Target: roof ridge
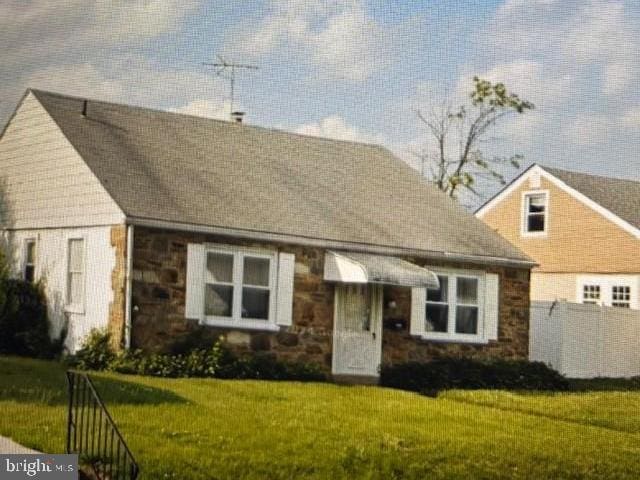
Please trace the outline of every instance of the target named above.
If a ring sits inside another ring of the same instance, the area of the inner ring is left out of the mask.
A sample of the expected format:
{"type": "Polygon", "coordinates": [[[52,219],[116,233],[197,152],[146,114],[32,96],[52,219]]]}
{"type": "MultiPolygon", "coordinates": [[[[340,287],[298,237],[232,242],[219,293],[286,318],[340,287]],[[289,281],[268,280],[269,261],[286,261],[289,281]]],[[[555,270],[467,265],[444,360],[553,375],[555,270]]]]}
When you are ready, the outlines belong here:
{"type": "Polygon", "coordinates": [[[332,138],[313,135],[308,135],[273,127],[268,127],[244,123],[240,123],[208,117],[200,116],[192,114],[180,112],[173,110],[165,110],[138,105],[119,102],[109,101],[81,96],[67,94],[46,90],[34,88],[28,88],[26,92],[31,91],[37,98],[38,94],[50,95],[58,98],[92,102],[146,111],[156,113],[193,118],[219,123],[227,124],[275,133],[295,136],[303,138],[333,143],[342,143],[354,145],[358,145],[386,150],[387,148],[379,144],[350,140],[332,138]]]}

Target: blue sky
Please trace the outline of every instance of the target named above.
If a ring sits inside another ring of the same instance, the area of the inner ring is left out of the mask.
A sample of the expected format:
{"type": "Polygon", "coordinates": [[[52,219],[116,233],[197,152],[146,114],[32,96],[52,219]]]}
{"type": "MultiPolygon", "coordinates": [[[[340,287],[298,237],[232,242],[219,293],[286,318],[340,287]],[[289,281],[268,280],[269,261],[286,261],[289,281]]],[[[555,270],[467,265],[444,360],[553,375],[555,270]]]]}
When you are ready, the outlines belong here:
{"type": "MultiPolygon", "coordinates": [[[[236,101],[246,113],[248,123],[316,135],[384,144],[413,166],[419,165],[412,152],[429,147],[424,130],[416,118],[415,109],[424,110],[448,95],[455,102],[465,101],[474,74],[502,83],[536,105],[536,110],[503,123],[485,149],[496,154],[524,153],[526,164],[534,162],[583,171],[640,179],[640,3],[634,1],[592,0],[414,1],[410,2],[278,0],[245,1],[153,0],[122,2],[71,0],[63,2],[5,0],[0,6],[0,124],[4,124],[27,86],[102,99],[223,118],[228,110],[228,84],[200,64],[220,54],[231,60],[259,65],[260,71],[243,73],[238,79],[236,101]]],[[[488,196],[496,186],[484,189],[488,196]]]]}

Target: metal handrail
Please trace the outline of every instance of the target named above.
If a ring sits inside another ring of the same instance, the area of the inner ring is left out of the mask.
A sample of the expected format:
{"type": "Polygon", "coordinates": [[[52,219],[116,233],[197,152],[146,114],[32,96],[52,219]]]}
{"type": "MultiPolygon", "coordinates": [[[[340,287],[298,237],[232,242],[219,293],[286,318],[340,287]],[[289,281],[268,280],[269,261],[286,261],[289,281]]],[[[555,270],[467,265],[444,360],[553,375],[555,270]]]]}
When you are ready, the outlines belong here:
{"type": "Polygon", "coordinates": [[[89,376],[84,372],[66,371],[68,386],[68,410],[66,448],[67,453],[74,453],[80,455],[81,459],[91,465],[96,476],[100,480],[135,480],[139,473],[139,467],[97,391],[89,376]]]}

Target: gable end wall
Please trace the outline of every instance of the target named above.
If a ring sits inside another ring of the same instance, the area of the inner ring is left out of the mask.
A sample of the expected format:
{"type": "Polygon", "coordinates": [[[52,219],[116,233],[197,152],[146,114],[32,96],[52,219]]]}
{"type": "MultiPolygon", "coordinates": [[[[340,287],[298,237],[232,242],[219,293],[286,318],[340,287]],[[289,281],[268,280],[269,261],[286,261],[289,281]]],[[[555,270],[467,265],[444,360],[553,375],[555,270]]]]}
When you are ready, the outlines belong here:
{"type": "Polygon", "coordinates": [[[0,140],[0,205],[4,205],[1,210],[0,219],[3,227],[9,229],[28,229],[95,226],[124,223],[124,215],[34,95],[29,92],[21,103],[0,140]]]}
{"type": "Polygon", "coordinates": [[[533,270],[537,272],[562,273],[580,272],[587,273],[640,273],[640,240],[632,235],[542,176],[539,189],[549,191],[549,201],[548,232],[546,236],[538,237],[526,237],[521,235],[522,207],[522,193],[533,189],[527,180],[484,214],[481,219],[541,265],[533,270]]]}

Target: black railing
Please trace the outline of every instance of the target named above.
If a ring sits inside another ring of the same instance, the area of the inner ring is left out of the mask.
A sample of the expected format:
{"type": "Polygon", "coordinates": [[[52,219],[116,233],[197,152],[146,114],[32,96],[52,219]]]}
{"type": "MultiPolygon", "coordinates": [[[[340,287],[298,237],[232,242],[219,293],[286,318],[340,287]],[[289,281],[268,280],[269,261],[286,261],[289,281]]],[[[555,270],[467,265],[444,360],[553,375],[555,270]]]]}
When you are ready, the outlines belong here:
{"type": "Polygon", "coordinates": [[[69,394],[66,447],[67,453],[74,453],[79,455],[81,462],[91,466],[96,477],[100,480],[136,480],[140,469],[87,374],[73,371],[67,371],[68,389],[69,394]]]}

